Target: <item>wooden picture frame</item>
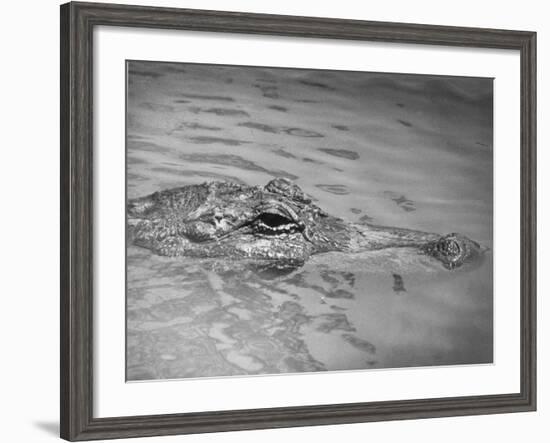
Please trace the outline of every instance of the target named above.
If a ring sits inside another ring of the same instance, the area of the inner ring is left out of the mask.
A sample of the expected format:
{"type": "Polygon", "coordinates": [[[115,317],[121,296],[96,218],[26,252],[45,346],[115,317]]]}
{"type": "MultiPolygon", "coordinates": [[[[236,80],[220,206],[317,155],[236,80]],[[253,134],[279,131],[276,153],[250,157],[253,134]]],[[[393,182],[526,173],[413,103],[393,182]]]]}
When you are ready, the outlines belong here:
{"type": "Polygon", "coordinates": [[[61,6],[61,273],[61,437],[70,441],[228,431],[452,416],[533,411],[536,407],[536,34],[532,32],[302,17],[87,3],[69,3],[61,6]],[[309,38],[338,39],[483,48],[512,49],[520,52],[521,60],[521,295],[521,388],[520,393],[478,396],[290,407],[267,409],[219,411],[161,415],[97,418],[93,416],[93,231],[93,150],[92,135],[93,101],[92,80],[93,28],[100,25],[109,26],[240,33],[309,38]]]}

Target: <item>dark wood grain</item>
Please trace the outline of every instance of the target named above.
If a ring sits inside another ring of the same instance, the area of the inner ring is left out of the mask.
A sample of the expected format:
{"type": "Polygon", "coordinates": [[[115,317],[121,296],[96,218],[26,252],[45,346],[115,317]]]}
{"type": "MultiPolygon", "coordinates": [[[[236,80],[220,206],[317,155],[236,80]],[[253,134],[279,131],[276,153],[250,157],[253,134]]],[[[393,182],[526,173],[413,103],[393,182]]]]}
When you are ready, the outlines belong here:
{"type": "Polygon", "coordinates": [[[128,6],[91,3],[69,3],[61,6],[61,182],[61,342],[61,437],[70,441],[302,426],[527,411],[535,410],[536,404],[536,34],[532,32],[390,23],[335,19],[128,6]],[[93,232],[92,55],[93,29],[97,25],[241,33],[286,36],[488,48],[513,49],[521,53],[521,294],[521,392],[496,395],[299,407],[144,416],[93,418],[93,232]]]}

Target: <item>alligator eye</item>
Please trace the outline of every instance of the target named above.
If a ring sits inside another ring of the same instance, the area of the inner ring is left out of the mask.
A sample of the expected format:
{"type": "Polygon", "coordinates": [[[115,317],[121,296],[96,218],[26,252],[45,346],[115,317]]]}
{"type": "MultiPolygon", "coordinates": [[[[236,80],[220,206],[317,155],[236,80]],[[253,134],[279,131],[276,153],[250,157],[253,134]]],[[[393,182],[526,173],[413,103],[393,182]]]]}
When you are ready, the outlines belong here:
{"type": "Polygon", "coordinates": [[[257,218],[254,224],[261,232],[271,234],[278,234],[294,232],[298,229],[298,225],[292,220],[279,214],[269,213],[261,213],[257,218]]]}

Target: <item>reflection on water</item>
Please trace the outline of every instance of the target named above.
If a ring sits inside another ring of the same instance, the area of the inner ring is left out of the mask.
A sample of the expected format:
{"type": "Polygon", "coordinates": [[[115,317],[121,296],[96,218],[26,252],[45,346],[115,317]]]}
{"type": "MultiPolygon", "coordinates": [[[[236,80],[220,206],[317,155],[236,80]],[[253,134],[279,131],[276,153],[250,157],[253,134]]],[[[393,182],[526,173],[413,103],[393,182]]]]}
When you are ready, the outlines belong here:
{"type": "MultiPolygon", "coordinates": [[[[292,179],[326,211],[357,223],[368,222],[443,233],[460,232],[492,249],[492,84],[490,80],[416,76],[135,62],[129,66],[127,163],[128,198],[176,186],[219,180],[262,185],[278,175],[292,179]]],[[[300,268],[242,261],[158,257],[145,249],[129,246],[127,253],[127,379],[134,380],[478,363],[492,362],[492,259],[489,251],[482,263],[450,272],[413,250],[397,249],[352,255],[333,253],[315,256],[300,268]]]]}

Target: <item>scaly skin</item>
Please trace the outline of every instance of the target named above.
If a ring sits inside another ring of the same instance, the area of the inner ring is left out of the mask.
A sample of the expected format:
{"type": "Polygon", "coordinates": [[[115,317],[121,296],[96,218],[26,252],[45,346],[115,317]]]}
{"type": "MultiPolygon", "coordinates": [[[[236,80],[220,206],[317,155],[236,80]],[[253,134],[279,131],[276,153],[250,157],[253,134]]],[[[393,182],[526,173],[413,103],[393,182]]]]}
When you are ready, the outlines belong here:
{"type": "Polygon", "coordinates": [[[255,259],[299,263],[305,262],[311,255],[333,251],[339,251],[352,253],[398,247],[411,248],[439,260],[446,269],[454,269],[478,257],[482,252],[480,245],[460,234],[441,235],[405,229],[372,225],[357,225],[325,213],[308,198],[297,185],[284,178],[277,178],[269,182],[264,188],[223,182],[213,182],[170,189],[128,201],[127,210],[130,241],[163,256],[220,257],[231,259],[255,259]]]}

